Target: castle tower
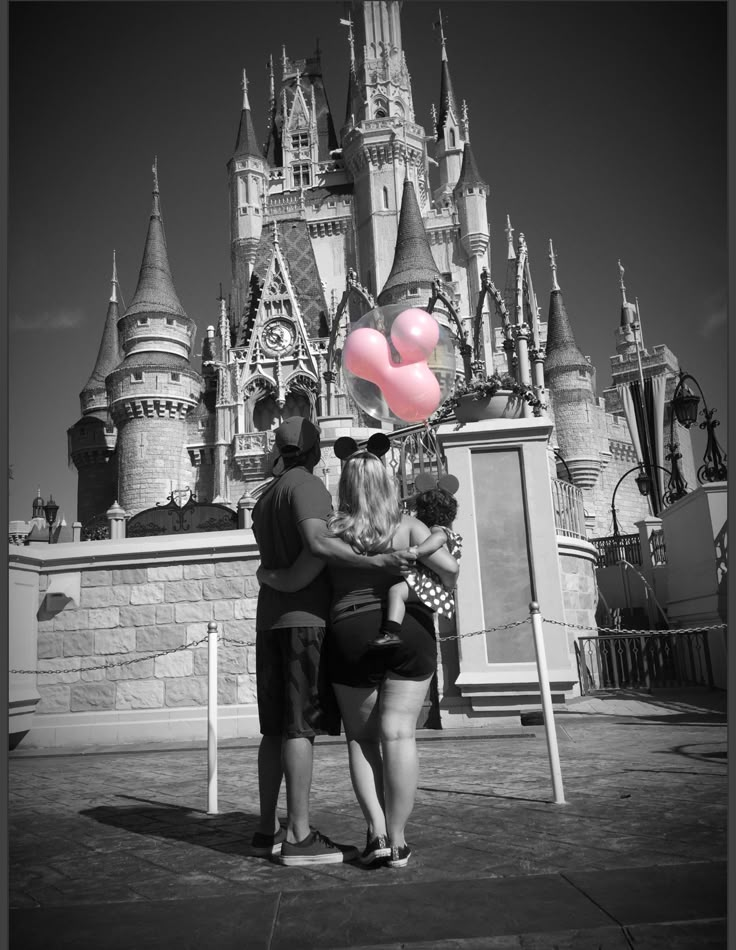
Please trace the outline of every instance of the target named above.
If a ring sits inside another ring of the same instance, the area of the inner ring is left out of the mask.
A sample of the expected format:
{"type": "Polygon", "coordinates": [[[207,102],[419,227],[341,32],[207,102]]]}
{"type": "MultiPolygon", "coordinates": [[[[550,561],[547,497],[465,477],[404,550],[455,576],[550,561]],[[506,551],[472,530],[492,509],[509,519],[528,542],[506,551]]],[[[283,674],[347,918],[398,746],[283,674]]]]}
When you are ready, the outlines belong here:
{"type": "Polygon", "coordinates": [[[439,170],[440,186],[434,193],[435,202],[439,207],[449,202],[454,187],[460,177],[463,160],[463,145],[467,138],[467,129],[461,122],[461,117],[457,107],[450,75],[443,21],[440,16],[439,26],[441,34],[442,55],[440,93],[440,107],[436,125],[436,148],[435,155],[439,170]]]}
{"type": "Polygon", "coordinates": [[[117,498],[117,469],[115,452],[117,435],[108,407],[105,379],[120,364],[122,357],[118,336],[119,302],[119,289],[114,251],[113,253],[112,287],[103,332],[93,372],[79,395],[82,416],[68,431],[68,438],[70,457],[78,472],[77,495],[77,519],[84,524],[93,516],[103,514],[117,498]]]}
{"type": "Polygon", "coordinates": [[[160,207],[157,168],[154,164],[153,204],[138,282],[134,297],[118,324],[124,358],[120,366],[107,377],[107,389],[113,420],[118,430],[117,450],[119,470],[118,501],[129,515],[167,499],[173,488],[195,487],[195,476],[187,451],[187,414],[198,404],[202,386],[201,376],[191,368],[190,359],[196,327],[180,305],[172,280],[160,207]]]}
{"type": "Polygon", "coordinates": [[[583,489],[592,488],[601,473],[602,462],[598,451],[594,417],[595,396],[593,368],[576,344],[557,279],[557,266],[553,248],[550,240],[550,257],[552,273],[552,285],[547,330],[546,353],[546,377],[553,407],[557,442],[574,484],[583,489]]]}
{"type": "Polygon", "coordinates": [[[400,4],[397,0],[374,0],[352,4],[351,35],[355,30],[355,67],[348,110],[351,120],[342,133],[343,158],[354,183],[354,215],[357,226],[356,242],[357,269],[363,283],[372,295],[385,284],[391,268],[396,245],[399,209],[402,196],[402,165],[406,166],[422,207],[428,204],[425,170],[426,160],[425,132],[415,122],[410,78],[401,43],[400,4]]]}
{"type": "Polygon", "coordinates": [[[267,186],[267,166],[255,133],[247,91],[248,83],[245,70],[243,70],[242,82],[243,100],[239,127],[234,152],[227,166],[230,198],[232,295],[236,316],[240,317],[247,297],[248,287],[262,230],[264,208],[263,199],[267,186]]]}
{"type": "MultiPolygon", "coordinates": [[[[460,227],[460,240],[462,249],[466,257],[466,276],[469,301],[473,304],[477,301],[481,286],[481,274],[484,268],[490,269],[489,240],[490,236],[486,203],[488,194],[488,186],[480,175],[469,141],[464,144],[460,174],[453,191],[460,227]]],[[[490,351],[490,334],[484,334],[486,358],[489,364],[492,358],[490,351]]]]}

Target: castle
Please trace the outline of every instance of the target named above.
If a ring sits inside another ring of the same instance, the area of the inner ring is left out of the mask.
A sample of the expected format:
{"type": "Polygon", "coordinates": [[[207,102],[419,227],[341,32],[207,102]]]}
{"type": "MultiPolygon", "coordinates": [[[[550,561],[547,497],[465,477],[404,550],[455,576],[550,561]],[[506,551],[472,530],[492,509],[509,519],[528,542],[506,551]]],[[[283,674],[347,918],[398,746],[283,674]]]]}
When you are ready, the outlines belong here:
{"type": "MultiPolygon", "coordinates": [[[[341,345],[352,324],[374,306],[395,303],[427,308],[456,336],[459,372],[504,371],[517,359],[521,340],[528,381],[554,421],[549,474],[570,480],[582,490],[589,537],[609,535],[611,495],[622,476],[650,451],[649,462],[661,469],[652,501],[643,498],[629,478],[618,495],[619,523],[630,532],[638,519],[662,508],[670,397],[677,382],[678,360],[665,346],[643,349],[636,307],[628,302],[621,268],[622,306],[611,365],[611,385],[597,396],[595,369],[577,346],[565,306],[550,241],[551,287],[546,322],[540,318],[523,234],[516,239],[508,217],[502,292],[493,285],[487,184],[472,148],[468,107],[455,94],[444,35],[439,66],[439,103],[430,137],[415,117],[410,75],[401,40],[400,4],[395,0],[356,1],[350,5],[348,94],[345,120],[337,126],[328,104],[319,56],[270,64],[270,120],[264,145],[254,127],[244,70],[242,106],[233,153],[229,160],[231,286],[203,340],[201,365],[194,366],[195,323],[177,298],[160,209],[158,173],[154,164],[152,208],[136,292],[123,313],[114,263],[111,293],[96,363],[80,395],[81,417],[69,430],[70,456],[78,471],[78,521],[87,524],[117,501],[129,516],[166,500],[173,488],[190,486],[199,500],[231,505],[267,479],[271,432],[283,417],[299,414],[321,421],[344,420],[358,429],[375,426],[349,398],[340,367],[341,345]],[[513,334],[505,316],[516,314],[513,334]]],[[[696,484],[689,434],[673,426],[686,480],[696,484]]]]}

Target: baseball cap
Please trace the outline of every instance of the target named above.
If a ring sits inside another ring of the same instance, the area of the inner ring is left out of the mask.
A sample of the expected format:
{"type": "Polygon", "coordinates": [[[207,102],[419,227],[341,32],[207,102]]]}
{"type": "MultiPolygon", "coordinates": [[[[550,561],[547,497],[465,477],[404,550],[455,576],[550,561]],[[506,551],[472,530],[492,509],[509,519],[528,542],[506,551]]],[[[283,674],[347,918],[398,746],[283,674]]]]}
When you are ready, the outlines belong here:
{"type": "Polygon", "coordinates": [[[284,459],[292,458],[304,454],[318,442],[320,437],[320,429],[306,418],[296,416],[285,419],[276,429],[274,435],[274,451],[276,459],[273,466],[273,475],[281,475],[285,468],[284,459]]]}

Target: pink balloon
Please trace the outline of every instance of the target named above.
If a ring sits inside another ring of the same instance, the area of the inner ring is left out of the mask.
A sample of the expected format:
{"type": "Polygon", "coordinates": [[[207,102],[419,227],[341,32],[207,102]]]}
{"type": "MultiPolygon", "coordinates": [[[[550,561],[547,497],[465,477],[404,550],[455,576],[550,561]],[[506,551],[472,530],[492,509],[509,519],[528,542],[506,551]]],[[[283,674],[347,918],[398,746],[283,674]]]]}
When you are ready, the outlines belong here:
{"type": "MultiPolygon", "coordinates": [[[[388,342],[381,332],[371,328],[364,327],[353,330],[346,338],[343,350],[343,365],[349,372],[378,386],[390,410],[399,418],[408,422],[417,422],[426,418],[439,407],[442,397],[439,382],[424,360],[399,364],[393,363],[388,342]]],[[[425,342],[430,338],[427,333],[425,342]]]]}
{"type": "Polygon", "coordinates": [[[417,308],[408,308],[399,314],[395,319],[391,327],[391,339],[401,357],[402,364],[419,362],[428,358],[438,343],[440,333],[439,325],[434,317],[424,310],[417,308]]]}

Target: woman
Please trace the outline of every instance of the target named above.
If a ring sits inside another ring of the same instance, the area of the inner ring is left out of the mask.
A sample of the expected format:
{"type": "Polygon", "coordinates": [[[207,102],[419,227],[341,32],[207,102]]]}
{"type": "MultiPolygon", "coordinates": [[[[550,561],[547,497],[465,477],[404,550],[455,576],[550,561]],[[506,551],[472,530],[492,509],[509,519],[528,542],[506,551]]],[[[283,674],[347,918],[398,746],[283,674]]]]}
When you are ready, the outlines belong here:
{"type": "MultiPolygon", "coordinates": [[[[407,603],[400,644],[391,648],[375,648],[372,643],[380,631],[388,590],[396,580],[395,575],[361,567],[329,566],[333,595],[327,642],[328,670],[339,704],[348,743],[350,773],[355,793],[367,823],[367,844],[360,860],[366,865],[385,857],[390,868],[405,867],[412,853],[405,837],[405,827],[413,809],[418,779],[418,759],[415,736],[416,721],[437,663],[433,612],[422,603],[407,603]]],[[[357,552],[368,555],[420,545],[430,534],[429,528],[413,517],[401,514],[395,481],[377,456],[364,449],[346,459],[339,484],[338,512],[327,521],[330,533],[348,542],[357,552]]],[[[306,586],[321,568],[322,562],[301,557],[298,568],[284,570],[272,586],[287,588],[306,586]]],[[[457,563],[444,548],[419,559],[433,570],[447,587],[454,587],[458,572],[457,563]]]]}

